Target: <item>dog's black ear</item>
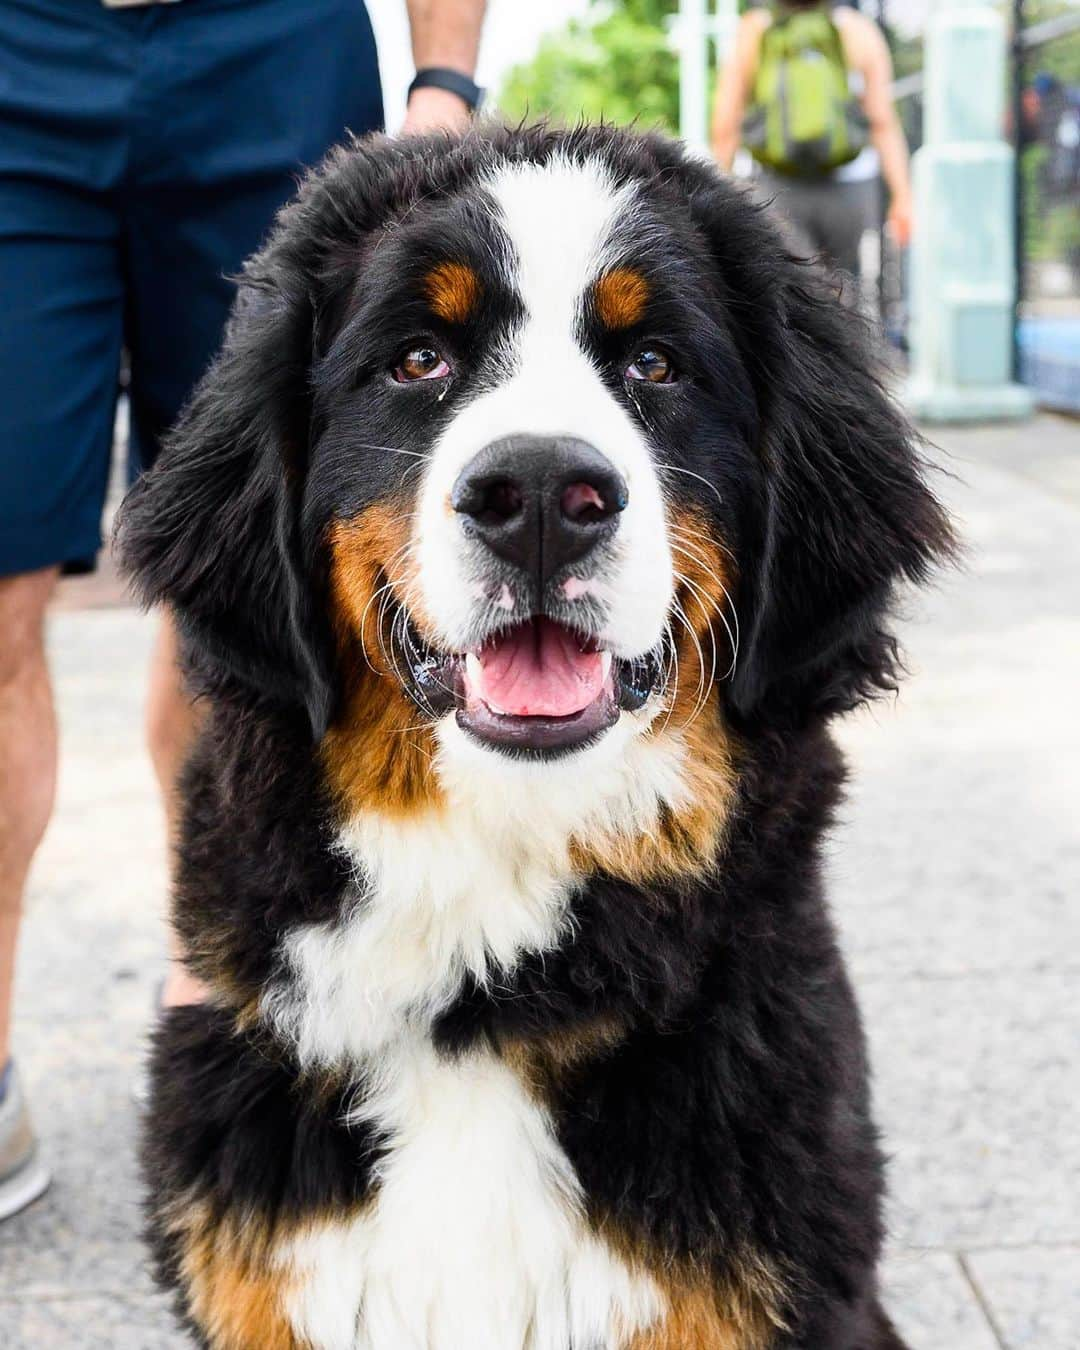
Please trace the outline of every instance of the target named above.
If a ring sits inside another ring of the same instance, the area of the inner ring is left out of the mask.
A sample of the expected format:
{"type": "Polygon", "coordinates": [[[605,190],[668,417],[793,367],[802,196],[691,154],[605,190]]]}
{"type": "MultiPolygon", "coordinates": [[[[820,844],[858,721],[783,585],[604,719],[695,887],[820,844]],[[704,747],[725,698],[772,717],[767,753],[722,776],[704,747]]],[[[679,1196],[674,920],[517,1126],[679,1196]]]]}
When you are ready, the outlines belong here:
{"type": "Polygon", "coordinates": [[[785,252],[775,229],[736,187],[715,181],[695,196],[695,206],[710,237],[723,292],[730,303],[731,323],[755,388],[760,417],[761,505],[745,574],[740,577],[740,614],[745,628],[729,695],[738,714],[774,722],[799,722],[851,708],[877,692],[896,688],[898,651],[889,626],[889,609],[900,581],[923,582],[934,565],[953,556],[955,545],[947,516],[927,485],[918,436],[880,383],[868,326],[841,299],[837,282],[785,252]]]}
{"type": "Polygon", "coordinates": [[[299,278],[291,292],[284,274],[273,281],[242,285],[220,355],[201,382],[150,471],[135,484],[122,507],[117,534],[123,566],[132,575],[144,602],[170,605],[190,646],[196,669],[213,680],[231,676],[277,702],[304,706],[318,739],[332,714],[332,676],[325,622],[313,602],[309,560],[302,557],[298,521],[308,447],[310,412],[309,388],[314,322],[312,303],[299,278]]]}

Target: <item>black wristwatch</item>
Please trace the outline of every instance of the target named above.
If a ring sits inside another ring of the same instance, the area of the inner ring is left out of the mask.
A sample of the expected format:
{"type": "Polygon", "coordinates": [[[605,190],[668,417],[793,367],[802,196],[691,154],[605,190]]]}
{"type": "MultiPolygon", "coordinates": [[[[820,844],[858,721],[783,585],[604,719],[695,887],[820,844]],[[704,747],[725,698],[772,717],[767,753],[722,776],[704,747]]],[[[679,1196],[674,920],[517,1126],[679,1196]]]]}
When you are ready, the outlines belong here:
{"type": "Polygon", "coordinates": [[[438,88],[458,96],[471,111],[476,111],[483,99],[484,91],[471,78],[456,70],[439,67],[430,67],[418,70],[408,89],[409,97],[416,90],[424,88],[438,88]]]}

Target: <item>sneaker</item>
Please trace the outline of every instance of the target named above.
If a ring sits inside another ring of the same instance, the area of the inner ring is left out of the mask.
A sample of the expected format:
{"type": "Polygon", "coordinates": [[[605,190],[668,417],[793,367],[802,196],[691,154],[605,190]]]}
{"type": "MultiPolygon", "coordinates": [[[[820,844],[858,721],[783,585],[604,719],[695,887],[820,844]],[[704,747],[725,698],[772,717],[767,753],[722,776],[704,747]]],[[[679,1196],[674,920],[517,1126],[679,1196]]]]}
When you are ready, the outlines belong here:
{"type": "Polygon", "coordinates": [[[0,1221],[11,1217],[40,1197],[50,1184],[51,1176],[40,1157],[21,1084],[13,1061],[9,1061],[0,1075],[0,1221]]]}

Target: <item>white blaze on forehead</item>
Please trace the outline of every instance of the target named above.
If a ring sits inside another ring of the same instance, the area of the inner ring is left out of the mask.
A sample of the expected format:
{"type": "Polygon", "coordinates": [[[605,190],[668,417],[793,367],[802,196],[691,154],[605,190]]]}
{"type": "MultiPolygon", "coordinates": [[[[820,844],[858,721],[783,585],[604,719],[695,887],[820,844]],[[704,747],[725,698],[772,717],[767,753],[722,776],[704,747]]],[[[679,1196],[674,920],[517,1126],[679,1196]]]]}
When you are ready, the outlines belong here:
{"type": "Polygon", "coordinates": [[[417,519],[417,556],[425,608],[442,643],[456,651],[469,644],[485,614],[481,554],[466,540],[460,519],[446,507],[455,482],[469,461],[490,442],[510,435],[569,436],[588,442],[606,456],[627,484],[629,503],[621,515],[614,545],[595,579],[606,598],[606,622],[597,639],[617,656],[639,657],[661,639],[672,595],[672,569],[663,498],[650,447],[640,424],[615,396],[582,343],[581,322],[589,289],[606,269],[626,255],[622,233],[632,226],[638,203],[636,185],[618,185],[598,161],[579,163],[557,158],[542,164],[509,164],[494,172],[485,184],[505,239],[506,282],[522,302],[523,318],[486,359],[486,387],[462,406],[433,449],[420,497],[417,519]]]}
{"type": "Polygon", "coordinates": [[[512,263],[513,283],[526,308],[527,317],[520,339],[570,344],[580,356],[575,337],[586,293],[601,272],[616,241],[617,228],[632,204],[635,193],[633,185],[615,186],[606,167],[593,160],[583,164],[558,159],[543,165],[517,164],[504,168],[487,185],[500,210],[503,226],[516,256],[512,263]]]}

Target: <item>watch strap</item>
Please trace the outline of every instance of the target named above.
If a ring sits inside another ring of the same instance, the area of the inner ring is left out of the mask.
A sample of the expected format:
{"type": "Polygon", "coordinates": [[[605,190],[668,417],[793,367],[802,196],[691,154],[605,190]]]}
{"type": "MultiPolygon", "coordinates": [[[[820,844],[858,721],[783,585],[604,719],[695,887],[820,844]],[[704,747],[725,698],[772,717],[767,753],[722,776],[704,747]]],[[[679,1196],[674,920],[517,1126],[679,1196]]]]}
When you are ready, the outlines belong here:
{"type": "Polygon", "coordinates": [[[425,88],[437,88],[456,95],[464,102],[469,109],[475,111],[481,103],[484,91],[468,76],[454,69],[441,67],[428,67],[417,71],[408,91],[410,96],[415,90],[425,88]]]}

